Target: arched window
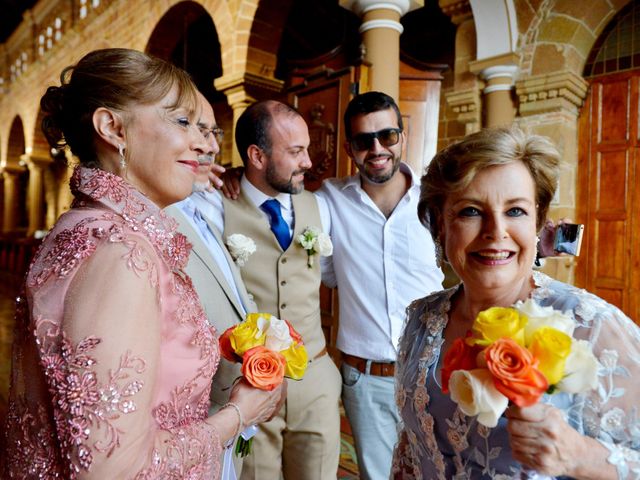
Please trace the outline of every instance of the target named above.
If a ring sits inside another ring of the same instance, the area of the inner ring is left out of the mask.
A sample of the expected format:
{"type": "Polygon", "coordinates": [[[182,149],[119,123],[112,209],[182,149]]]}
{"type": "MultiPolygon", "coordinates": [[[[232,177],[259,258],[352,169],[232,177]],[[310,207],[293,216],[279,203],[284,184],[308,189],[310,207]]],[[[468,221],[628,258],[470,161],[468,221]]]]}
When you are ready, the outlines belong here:
{"type": "Polygon", "coordinates": [[[619,12],[602,33],[594,45],[585,65],[584,76],[589,77],[640,68],[640,1],[635,0],[619,12]]]}

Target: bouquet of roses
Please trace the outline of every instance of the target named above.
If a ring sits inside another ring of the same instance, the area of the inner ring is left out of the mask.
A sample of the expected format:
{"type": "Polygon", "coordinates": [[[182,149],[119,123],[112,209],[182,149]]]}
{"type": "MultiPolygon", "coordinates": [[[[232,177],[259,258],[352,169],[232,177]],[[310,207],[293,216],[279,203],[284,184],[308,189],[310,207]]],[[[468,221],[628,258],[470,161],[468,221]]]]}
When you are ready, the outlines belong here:
{"type": "MultiPolygon", "coordinates": [[[[297,380],[302,378],[306,370],[308,362],[308,355],[301,336],[295,330],[288,321],[279,319],[269,313],[249,313],[244,321],[226,330],[219,338],[221,354],[227,361],[242,363],[242,374],[250,384],[257,388],[270,391],[278,387],[283,381],[285,377],[297,380]]],[[[249,454],[252,438],[245,439],[242,433],[236,445],[236,454],[243,456],[249,454]]]]}
{"type": "Polygon", "coordinates": [[[511,402],[520,407],[530,406],[536,403],[544,393],[559,391],[571,393],[580,393],[597,387],[598,363],[587,341],[572,338],[575,325],[573,318],[550,307],[541,307],[530,299],[510,308],[494,307],[479,313],[466,338],[457,338],[446,353],[442,370],[442,388],[444,393],[449,393],[462,412],[469,416],[477,415],[479,424],[492,428],[511,402]]]}

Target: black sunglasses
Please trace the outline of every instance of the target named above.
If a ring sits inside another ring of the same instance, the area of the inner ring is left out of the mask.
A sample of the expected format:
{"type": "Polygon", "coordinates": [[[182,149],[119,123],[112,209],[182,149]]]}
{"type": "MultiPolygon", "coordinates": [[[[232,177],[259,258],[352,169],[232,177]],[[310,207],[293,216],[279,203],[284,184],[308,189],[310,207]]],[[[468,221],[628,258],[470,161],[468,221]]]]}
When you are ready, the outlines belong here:
{"type": "Polygon", "coordinates": [[[398,128],[388,128],[375,132],[361,133],[356,135],[351,138],[350,143],[351,146],[354,150],[359,151],[369,150],[373,145],[374,139],[378,139],[381,145],[385,147],[389,147],[395,145],[399,142],[400,136],[402,129],[398,128]]]}

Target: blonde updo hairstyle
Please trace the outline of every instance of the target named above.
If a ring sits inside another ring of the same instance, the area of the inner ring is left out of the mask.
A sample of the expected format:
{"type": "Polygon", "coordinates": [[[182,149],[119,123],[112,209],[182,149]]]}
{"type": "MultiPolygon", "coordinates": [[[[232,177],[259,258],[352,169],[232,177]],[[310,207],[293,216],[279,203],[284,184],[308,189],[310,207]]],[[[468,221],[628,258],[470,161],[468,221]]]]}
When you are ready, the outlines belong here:
{"type": "Polygon", "coordinates": [[[183,105],[193,110],[197,104],[197,89],[186,72],[169,63],[136,50],[120,48],[111,48],[93,51],[84,56],[77,64],[63,69],[60,78],[60,86],[50,86],[40,101],[43,114],[42,129],[50,145],[58,149],[68,146],[84,165],[95,168],[100,166],[96,151],[96,140],[97,136],[93,123],[93,114],[98,108],[103,107],[123,114],[126,128],[126,115],[128,108],[134,105],[146,105],[154,103],[165,97],[173,87],[177,87],[178,95],[174,106],[183,105]]]}
{"type": "Polygon", "coordinates": [[[526,134],[518,127],[510,128],[488,128],[470,135],[438,152],[434,157],[421,180],[421,192],[418,207],[418,215],[421,221],[429,230],[434,240],[440,240],[443,209],[448,194],[461,191],[468,187],[478,172],[489,167],[508,164],[519,161],[523,163],[529,171],[534,181],[537,207],[537,229],[541,229],[546,219],[550,203],[555,193],[559,174],[559,164],[560,160],[558,151],[548,139],[542,136],[526,134]]]}

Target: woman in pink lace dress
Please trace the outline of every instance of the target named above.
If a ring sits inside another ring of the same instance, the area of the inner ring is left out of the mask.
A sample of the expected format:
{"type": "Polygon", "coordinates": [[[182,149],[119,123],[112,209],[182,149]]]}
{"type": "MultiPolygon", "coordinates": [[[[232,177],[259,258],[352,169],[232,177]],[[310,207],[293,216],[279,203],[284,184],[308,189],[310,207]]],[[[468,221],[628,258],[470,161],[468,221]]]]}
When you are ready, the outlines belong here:
{"type": "Polygon", "coordinates": [[[27,276],[24,294],[19,297],[7,431],[6,478],[171,478],[218,478],[222,447],[247,425],[268,419],[281,401],[282,391],[264,392],[239,381],[232,392],[229,405],[208,417],[210,384],[220,358],[215,331],[207,321],[189,278],[183,272],[191,246],[160,209],[190,194],[199,156],[207,151],[207,142],[196,126],[198,114],[195,87],[184,72],[164,62],[132,50],[111,49],[92,52],[62,74],[60,87],[50,87],[42,100],[45,133],[53,146],[68,145],[80,161],[70,184],[75,198],[71,210],[61,217],[38,251],[27,276]]]}

